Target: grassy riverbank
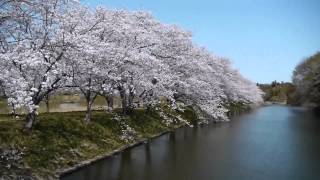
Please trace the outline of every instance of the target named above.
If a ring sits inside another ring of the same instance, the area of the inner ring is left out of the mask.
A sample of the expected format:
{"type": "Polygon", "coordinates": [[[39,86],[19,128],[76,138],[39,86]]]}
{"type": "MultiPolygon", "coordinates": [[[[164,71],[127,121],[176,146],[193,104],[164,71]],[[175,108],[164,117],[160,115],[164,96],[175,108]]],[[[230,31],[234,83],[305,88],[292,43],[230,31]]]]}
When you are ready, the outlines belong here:
{"type": "Polygon", "coordinates": [[[11,117],[7,115],[0,115],[0,153],[4,156],[0,160],[0,177],[10,177],[11,174],[13,179],[18,176],[37,177],[47,178],[52,176],[57,169],[65,168],[73,166],[79,162],[94,158],[99,155],[105,154],[129,144],[178,127],[184,124],[176,118],[181,117],[189,122],[191,122],[196,119],[194,112],[191,108],[186,108],[185,111],[174,111],[162,107],[163,112],[175,122],[168,125],[157,111],[146,112],[145,110],[135,110],[130,116],[122,117],[117,110],[113,113],[107,113],[103,111],[94,111],[91,124],[84,124],[82,121],[85,115],[83,112],[45,113],[39,115],[38,121],[31,132],[23,132],[23,127],[24,121],[20,120],[15,120],[11,117]],[[124,122],[134,129],[133,139],[128,141],[120,137],[123,136],[123,124],[120,122],[124,122]],[[115,117],[121,117],[121,121],[115,119],[115,117]]]}
{"type": "MultiPolygon", "coordinates": [[[[91,160],[102,155],[105,155],[129,145],[154,136],[158,134],[178,128],[188,123],[193,124],[197,118],[193,108],[187,107],[183,110],[173,110],[165,106],[156,108],[156,110],[148,111],[141,109],[134,110],[129,116],[121,116],[121,109],[115,109],[113,113],[102,111],[93,111],[92,122],[88,124],[82,123],[85,116],[85,112],[66,112],[44,113],[39,114],[37,122],[31,131],[27,132],[23,130],[24,120],[25,117],[21,116],[18,120],[8,115],[0,115],[0,178],[16,179],[19,177],[34,177],[37,179],[47,179],[53,177],[58,170],[69,168],[87,160],[91,160]],[[131,138],[122,138],[128,134],[131,138]],[[129,125],[129,131],[126,129],[129,125]]],[[[231,103],[227,107],[230,111],[229,116],[237,115],[251,108],[241,103],[231,103]]]]}

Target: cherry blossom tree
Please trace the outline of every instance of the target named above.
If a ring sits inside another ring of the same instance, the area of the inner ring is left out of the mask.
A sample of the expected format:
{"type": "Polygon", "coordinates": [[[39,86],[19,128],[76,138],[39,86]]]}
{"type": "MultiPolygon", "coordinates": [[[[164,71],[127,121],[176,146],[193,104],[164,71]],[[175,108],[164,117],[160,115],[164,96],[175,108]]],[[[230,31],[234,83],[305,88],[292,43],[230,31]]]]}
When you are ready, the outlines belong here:
{"type": "Polygon", "coordinates": [[[204,48],[198,47],[192,40],[192,34],[174,25],[169,25],[159,22],[149,13],[141,11],[134,12],[123,10],[110,10],[105,8],[89,9],[76,2],[59,0],[52,1],[46,0],[30,1],[5,1],[0,7],[6,9],[0,17],[0,38],[1,42],[0,67],[5,70],[0,73],[0,83],[13,109],[24,108],[28,111],[26,128],[31,128],[35,121],[39,104],[50,94],[54,93],[58,88],[67,88],[74,91],[81,91],[87,102],[85,122],[90,122],[93,102],[98,95],[106,96],[110,108],[113,95],[118,94],[122,100],[123,113],[126,114],[135,107],[134,100],[142,101],[148,108],[158,103],[160,98],[168,99],[172,108],[176,107],[176,100],[181,101],[186,105],[190,105],[211,119],[220,120],[227,120],[226,112],[228,111],[226,104],[233,102],[239,102],[247,104],[257,104],[262,101],[260,89],[253,83],[241,76],[239,72],[233,69],[230,62],[226,59],[214,55],[204,48]]]}
{"type": "Polygon", "coordinates": [[[159,34],[156,30],[160,23],[156,21],[149,13],[141,12],[113,11],[101,8],[96,11],[100,16],[104,16],[105,20],[102,24],[102,32],[99,36],[104,43],[109,43],[116,44],[116,47],[110,50],[107,58],[105,58],[108,65],[114,67],[108,73],[111,78],[109,78],[109,85],[104,84],[104,86],[109,88],[103,88],[105,93],[102,94],[109,94],[115,89],[117,90],[122,100],[122,105],[125,115],[128,108],[133,108],[133,101],[137,94],[144,96],[146,91],[153,92],[155,98],[157,92],[160,97],[160,91],[163,96],[171,96],[166,90],[163,83],[169,82],[164,73],[165,65],[158,59],[150,53],[150,50],[158,45],[160,40],[159,34]]]}
{"type": "Polygon", "coordinates": [[[26,128],[30,129],[35,121],[38,107],[40,103],[47,95],[63,85],[66,77],[67,68],[64,59],[64,55],[68,48],[68,44],[65,43],[63,35],[59,27],[58,16],[63,11],[66,1],[57,1],[39,0],[37,1],[12,1],[10,12],[8,16],[10,17],[1,28],[4,32],[0,35],[6,39],[7,46],[2,47],[4,53],[0,54],[2,61],[1,66],[7,70],[1,73],[1,80],[6,88],[6,92],[8,96],[8,102],[15,104],[16,107],[25,107],[28,113],[26,128]],[[18,24],[13,26],[5,25],[12,22],[18,24]],[[7,28],[2,29],[3,26],[7,28]]]}

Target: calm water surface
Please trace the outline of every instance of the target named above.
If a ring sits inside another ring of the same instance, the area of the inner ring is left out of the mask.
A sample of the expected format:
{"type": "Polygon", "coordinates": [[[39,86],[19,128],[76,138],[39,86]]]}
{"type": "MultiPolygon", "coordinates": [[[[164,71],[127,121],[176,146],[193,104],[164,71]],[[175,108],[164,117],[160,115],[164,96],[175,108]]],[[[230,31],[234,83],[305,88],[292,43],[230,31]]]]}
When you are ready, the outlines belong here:
{"type": "Polygon", "coordinates": [[[234,118],[230,123],[211,124],[202,127],[192,128],[182,128],[173,133],[161,137],[147,144],[136,147],[111,158],[106,159],[61,178],[64,180],[183,180],[275,180],[320,180],[320,118],[315,116],[312,112],[303,109],[283,106],[267,106],[245,115],[234,118]]]}

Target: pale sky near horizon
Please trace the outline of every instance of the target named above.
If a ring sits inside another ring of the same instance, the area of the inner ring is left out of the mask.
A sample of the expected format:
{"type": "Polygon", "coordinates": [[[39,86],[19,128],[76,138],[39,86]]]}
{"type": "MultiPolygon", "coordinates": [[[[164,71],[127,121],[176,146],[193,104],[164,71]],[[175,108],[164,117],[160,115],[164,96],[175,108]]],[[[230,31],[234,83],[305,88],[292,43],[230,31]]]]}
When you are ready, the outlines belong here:
{"type": "Polygon", "coordinates": [[[158,1],[146,0],[81,0],[81,2],[91,7],[95,7],[100,5],[111,8],[134,10],[145,10],[150,12],[159,20],[165,23],[172,24],[176,24],[193,33],[193,38],[194,42],[201,46],[205,47],[215,54],[220,56],[227,57],[233,62],[233,66],[241,72],[246,77],[254,82],[267,83],[274,80],[281,81],[291,81],[291,75],[294,68],[303,58],[310,56],[320,50],[320,0],[183,0],[162,0],[158,1]]]}

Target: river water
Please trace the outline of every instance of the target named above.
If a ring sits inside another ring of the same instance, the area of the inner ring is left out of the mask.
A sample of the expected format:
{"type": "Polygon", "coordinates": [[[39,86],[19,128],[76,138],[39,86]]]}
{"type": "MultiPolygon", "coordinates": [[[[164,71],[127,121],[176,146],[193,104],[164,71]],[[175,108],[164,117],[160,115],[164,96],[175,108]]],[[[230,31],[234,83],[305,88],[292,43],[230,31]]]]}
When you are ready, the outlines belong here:
{"type": "Polygon", "coordinates": [[[214,123],[204,126],[192,128],[182,128],[173,133],[162,136],[144,145],[138,146],[113,157],[102,160],[90,166],[81,169],[73,173],[63,177],[62,180],[183,180],[296,180],[320,180],[320,118],[315,116],[312,112],[304,109],[284,106],[275,105],[260,108],[250,113],[233,118],[231,122],[214,124],[214,123]]]}

